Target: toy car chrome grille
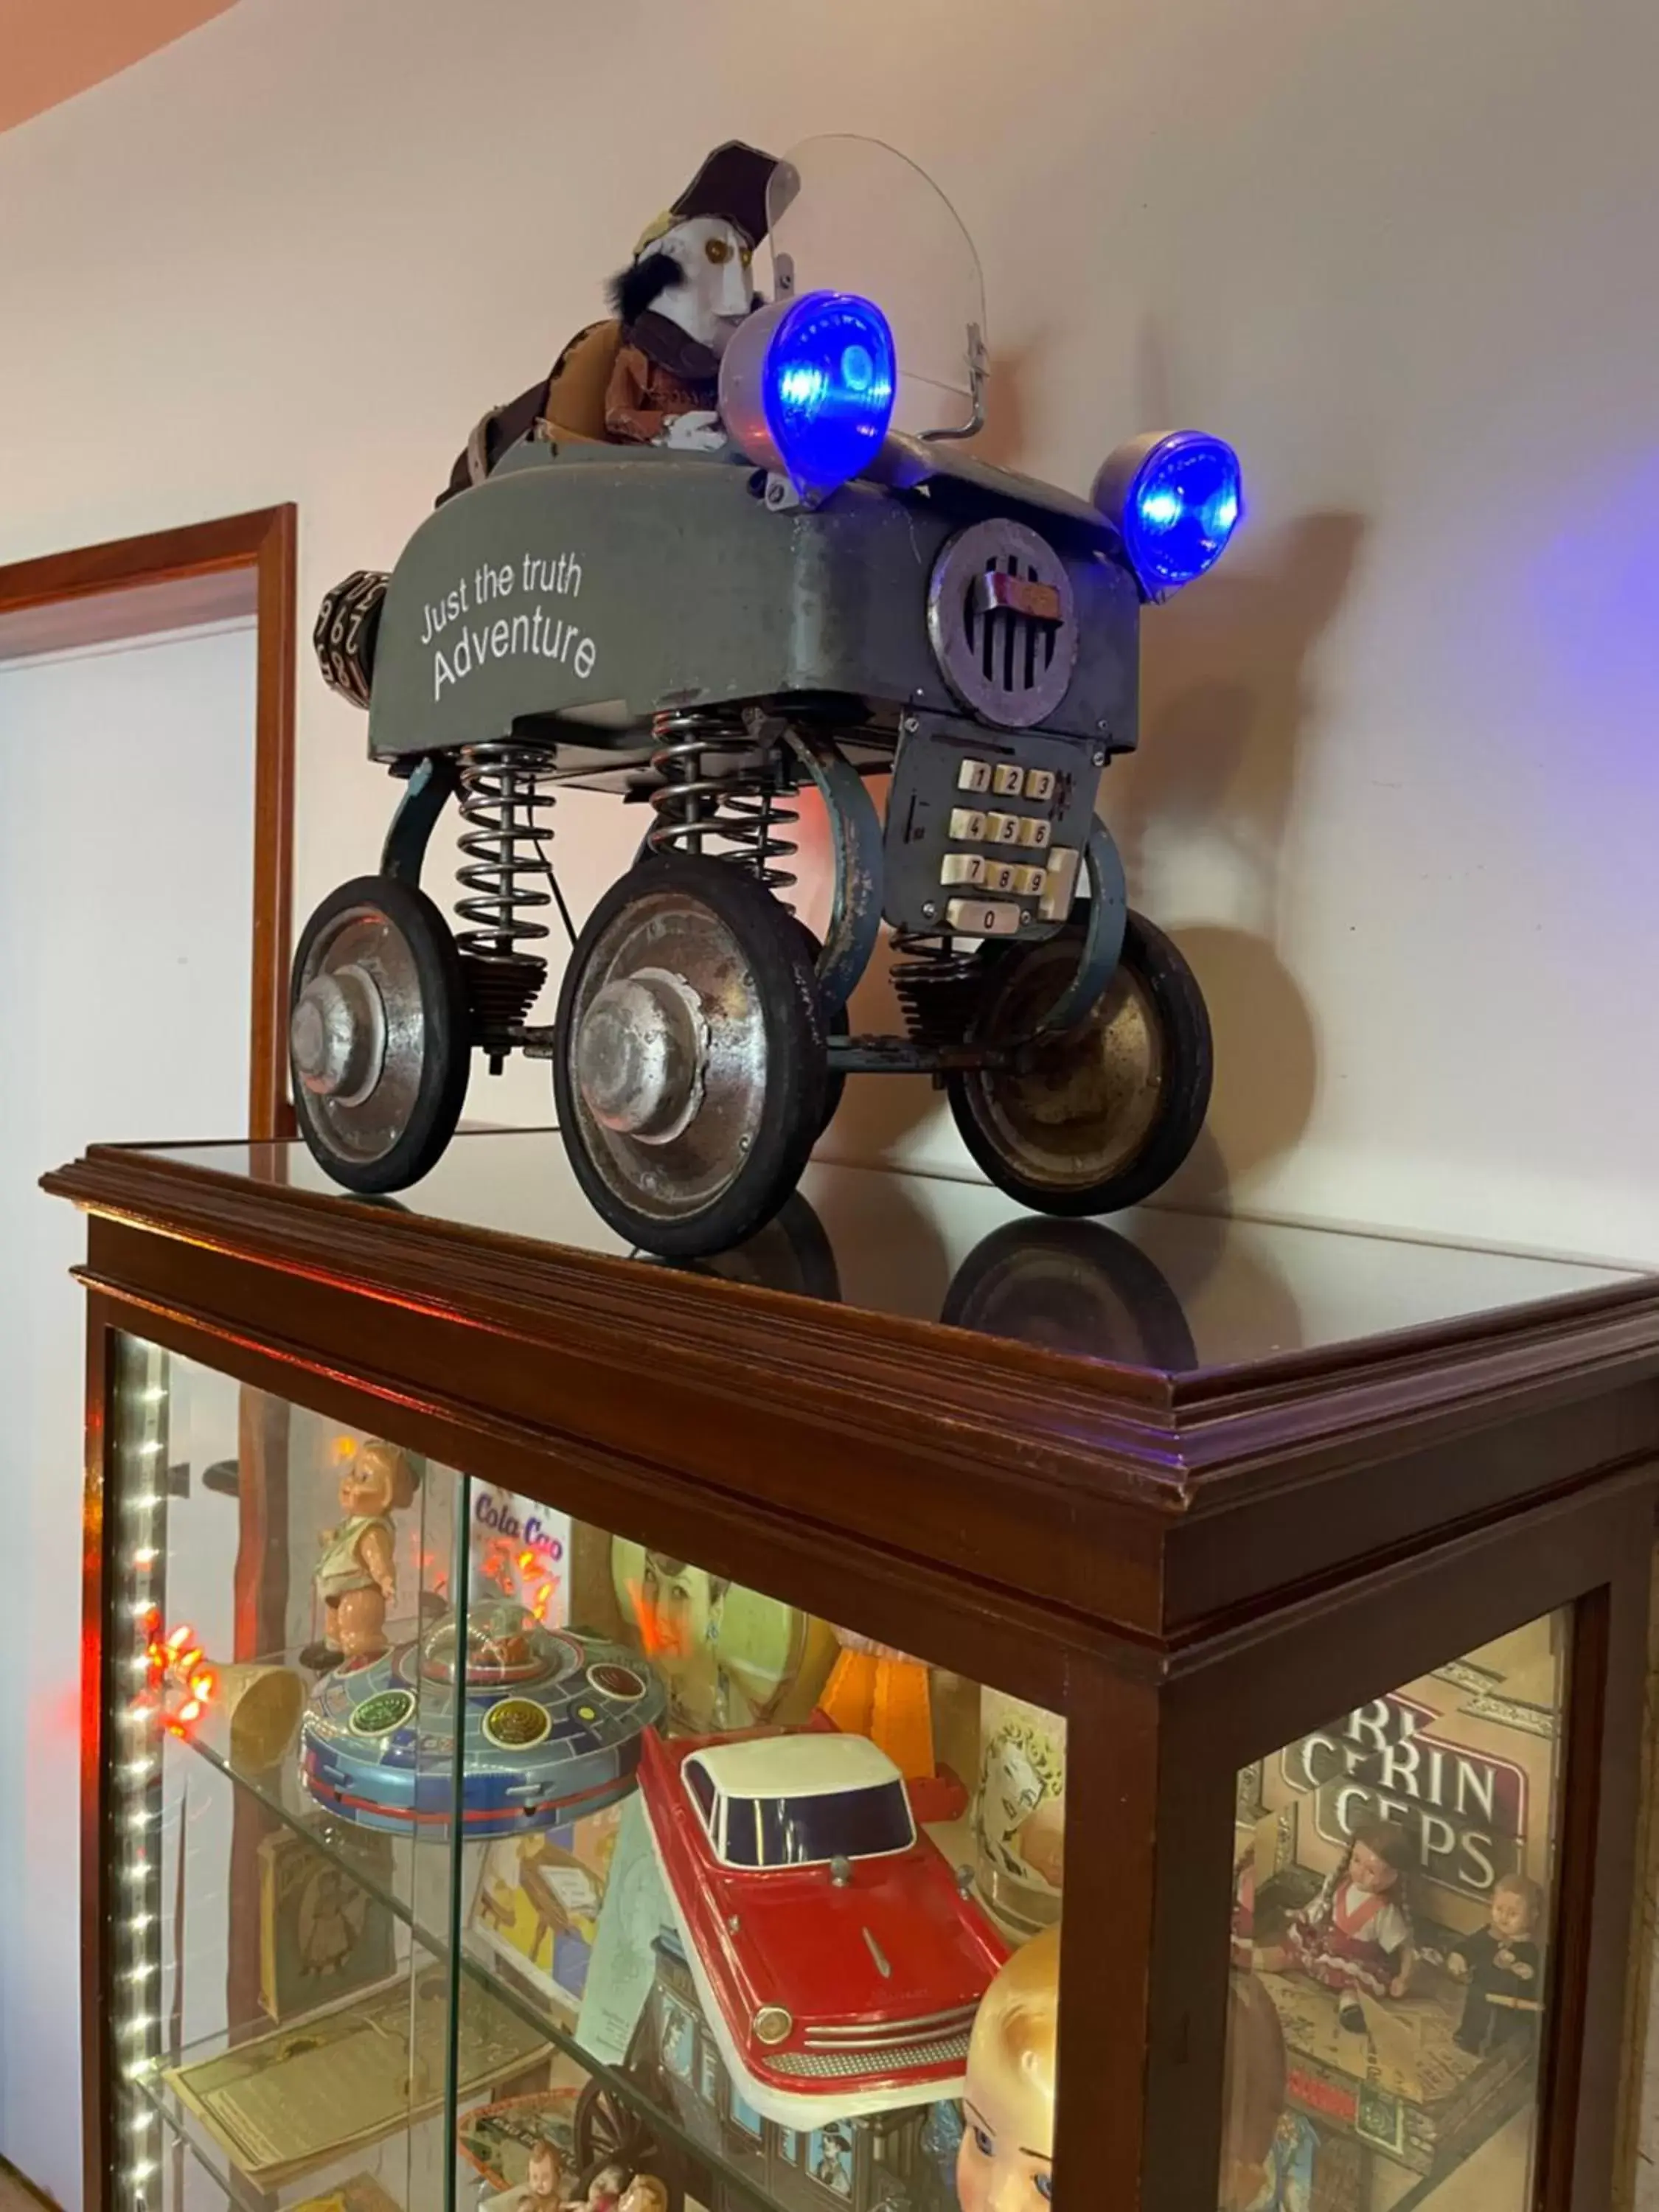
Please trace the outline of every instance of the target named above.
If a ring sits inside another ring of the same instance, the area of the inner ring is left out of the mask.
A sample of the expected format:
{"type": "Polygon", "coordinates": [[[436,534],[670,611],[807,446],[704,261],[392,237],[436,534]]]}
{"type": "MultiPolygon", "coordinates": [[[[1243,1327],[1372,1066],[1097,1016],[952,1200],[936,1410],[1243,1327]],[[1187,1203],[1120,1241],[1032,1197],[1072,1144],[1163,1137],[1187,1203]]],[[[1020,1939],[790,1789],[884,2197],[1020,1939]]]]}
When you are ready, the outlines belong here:
{"type": "Polygon", "coordinates": [[[955,696],[976,716],[1006,728],[1028,728],[1042,721],[1059,707],[1069,686],[1078,652],[1078,629],[1074,595],[1064,561],[1038,533],[1019,522],[998,519],[971,525],[946,543],[935,563],[928,594],[928,633],[940,671],[955,696]]]}
{"type": "Polygon", "coordinates": [[[905,2044],[882,2040],[865,2047],[768,2053],[767,2064],[771,2069],[806,2078],[846,2078],[861,2076],[877,2069],[898,2063],[906,2070],[929,2070],[936,2067],[966,2063],[970,2031],[967,2027],[958,2033],[928,2042],[905,2044]]]}

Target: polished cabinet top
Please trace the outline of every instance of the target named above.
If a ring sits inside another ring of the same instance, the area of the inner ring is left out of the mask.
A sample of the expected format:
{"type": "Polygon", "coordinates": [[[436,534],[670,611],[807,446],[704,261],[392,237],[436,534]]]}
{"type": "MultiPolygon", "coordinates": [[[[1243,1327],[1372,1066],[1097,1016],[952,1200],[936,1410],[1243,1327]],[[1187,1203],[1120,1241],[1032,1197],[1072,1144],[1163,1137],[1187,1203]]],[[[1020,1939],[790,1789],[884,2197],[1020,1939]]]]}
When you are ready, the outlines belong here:
{"type": "MultiPolygon", "coordinates": [[[[1433,1331],[1555,1301],[1659,1285],[1627,1269],[1486,1249],[1144,1207],[1105,1221],[1061,1221],[1033,1215],[984,1184],[814,1164],[796,1197],[758,1237],[720,1259],[684,1265],[678,1270],[906,1321],[936,1322],[1086,1361],[1186,1375],[1329,1351],[1405,1331],[1433,1331]]],[[[470,1130],[424,1182],[398,1199],[359,1200],[340,1192],[299,1143],[153,1147],[131,1158],[318,1200],[394,1235],[398,1220],[415,1221],[662,1270],[675,1264],[629,1250],[588,1206],[550,1130],[470,1130]]]]}
{"type": "Polygon", "coordinates": [[[464,1422],[489,1405],[534,1454],[580,1448],[652,1468],[729,1502],[736,1547],[768,1516],[844,1540],[926,1550],[944,1575],[994,1580],[1033,1606],[1032,1631],[1057,1604],[1110,1627],[1163,1638],[1562,1491],[1588,1466],[1626,1456],[1659,1357],[1659,1278],[1607,1267],[1149,1209],[1105,1222],[1036,1219],[986,1186],[814,1164],[798,1196],[758,1237],[719,1259],[680,1266],[628,1252],[589,1209],[548,1131],[466,1132],[423,1184],[394,1200],[360,1200],[335,1191],[299,1144],[97,1149],[48,1182],[90,1212],[88,1285],[149,1315],[208,1316],[233,1338],[464,1422]]]}

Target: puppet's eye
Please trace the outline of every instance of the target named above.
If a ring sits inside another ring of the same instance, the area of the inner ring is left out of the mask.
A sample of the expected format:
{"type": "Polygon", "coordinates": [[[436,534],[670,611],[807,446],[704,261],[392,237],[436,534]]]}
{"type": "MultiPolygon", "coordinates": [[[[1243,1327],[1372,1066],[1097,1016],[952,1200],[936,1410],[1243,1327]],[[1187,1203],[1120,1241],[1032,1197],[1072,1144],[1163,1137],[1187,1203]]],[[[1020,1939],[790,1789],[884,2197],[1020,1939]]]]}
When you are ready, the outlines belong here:
{"type": "Polygon", "coordinates": [[[994,2155],[994,2141],[984,2128],[975,2125],[972,2130],[975,2145],[981,2155],[988,2159],[994,2155]]]}
{"type": "Polygon", "coordinates": [[[1033,2175],[1034,2185],[1038,2195],[1045,2203],[1052,2202],[1052,2177],[1050,2173],[1044,2172],[1033,2175]]]}
{"type": "Polygon", "coordinates": [[[711,238],[706,243],[705,250],[707,258],[711,264],[722,264],[730,258],[732,249],[728,241],[720,238],[711,238]]]}

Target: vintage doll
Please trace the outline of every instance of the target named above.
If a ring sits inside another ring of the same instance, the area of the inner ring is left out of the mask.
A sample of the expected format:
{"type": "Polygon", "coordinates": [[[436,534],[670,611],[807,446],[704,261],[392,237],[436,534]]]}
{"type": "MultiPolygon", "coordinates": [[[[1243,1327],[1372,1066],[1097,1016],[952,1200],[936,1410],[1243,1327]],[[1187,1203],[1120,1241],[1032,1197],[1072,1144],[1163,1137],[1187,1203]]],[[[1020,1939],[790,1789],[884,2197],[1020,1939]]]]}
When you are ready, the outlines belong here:
{"type": "Polygon", "coordinates": [[[1541,1949],[1536,1936],[1543,1911],[1543,1893],[1538,1883],[1520,1874],[1501,1876],[1492,1891],[1488,1926],[1453,1943],[1445,1956],[1449,1972],[1468,1987],[1462,2017],[1455,2039],[1461,2049],[1477,2056],[1534,2030],[1541,2008],[1541,1949]]]}
{"type": "Polygon", "coordinates": [[[1285,2045],[1279,2014],[1264,1984],[1237,1973],[1231,1978],[1224,2070],[1223,2149],[1218,2199],[1219,2212],[1311,2212],[1316,2138],[1310,2123],[1287,2110],[1285,2045]]]}
{"type": "Polygon", "coordinates": [[[566,2183],[564,2162],[557,2146],[545,2137],[538,2138],[530,2148],[526,2183],[517,2199],[517,2212],[558,2212],[563,2203],[566,2183]]]}
{"type": "Polygon", "coordinates": [[[613,2162],[601,2166],[590,2179],[585,2195],[579,2202],[579,2212],[619,2212],[623,2200],[633,2178],[626,2166],[613,2162]]]}
{"type": "Polygon", "coordinates": [[[324,1552],[315,1574],[315,1588],[324,1604],[325,1627],[323,1640],[301,1652],[302,1663],[319,1672],[337,1664],[343,1658],[378,1657],[388,1648],[384,1631],[388,1605],[396,1598],[397,1588],[392,1510],[411,1504],[419,1479],[411,1460],[394,1444],[371,1439],[351,1450],[340,1474],[339,1499],[347,1518],[324,1535],[324,1552]]]}
{"type": "Polygon", "coordinates": [[[1255,1962],[1265,1971],[1297,1970],[1340,1995],[1340,2021],[1346,2030],[1364,2032],[1364,2014],[1359,1998],[1362,1992],[1376,1998],[1402,1997],[1408,1989],[1413,1957],[1413,1938],[1403,1880],[1413,1852],[1410,1838],[1401,1827],[1380,1820],[1357,1830],[1341,1861],[1311,1903],[1290,1917],[1282,1944],[1262,1950],[1255,1962]]]}
{"type": "Polygon", "coordinates": [[[971,2037],[963,2106],[963,2134],[955,2176],[961,2212],[1036,2212],[1052,2203],[1052,2165],[1055,2089],[1060,1931],[1057,1926],[1042,1932],[1014,1953],[993,1980],[978,2008],[971,2037]]]}
{"type": "Polygon", "coordinates": [[[776,160],[734,141],[710,154],[690,186],[640,237],[631,264],[613,280],[611,296],[621,325],[621,339],[605,395],[605,420],[608,435],[622,441],[715,448],[725,441],[716,410],[720,362],[728,337],[757,303],[751,278],[751,259],[767,229],[766,193],[776,160]]]}
{"type": "Polygon", "coordinates": [[[641,2172],[635,2176],[624,2191],[617,2206],[617,2212],[668,2212],[669,2197],[666,2185],[656,2176],[648,2172],[641,2172]]]}

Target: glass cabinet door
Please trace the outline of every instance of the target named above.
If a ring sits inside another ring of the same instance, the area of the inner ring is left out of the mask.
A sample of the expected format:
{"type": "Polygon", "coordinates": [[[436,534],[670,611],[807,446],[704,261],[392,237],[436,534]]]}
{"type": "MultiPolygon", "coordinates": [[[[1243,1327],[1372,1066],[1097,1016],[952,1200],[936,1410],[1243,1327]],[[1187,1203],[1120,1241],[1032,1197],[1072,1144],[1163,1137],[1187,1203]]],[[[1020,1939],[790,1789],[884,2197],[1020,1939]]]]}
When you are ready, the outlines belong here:
{"type": "Polygon", "coordinates": [[[845,1620],[824,1621],[637,1533],[623,1537],[127,1339],[119,1344],[112,1436],[105,1678],[118,2203],[130,2212],[203,2203],[373,2212],[454,2206],[621,2212],[1015,2212],[1049,2202],[1066,1776],[1061,1717],[870,1638],[850,1583],[845,1620]]]}
{"type": "Polygon", "coordinates": [[[1238,1774],[1221,2212],[1528,2212],[1534,2202],[1540,2059],[1550,2024],[1549,1936],[1563,1755],[1564,1663],[1571,1616],[1545,1616],[1314,1729],[1238,1774]]]}

